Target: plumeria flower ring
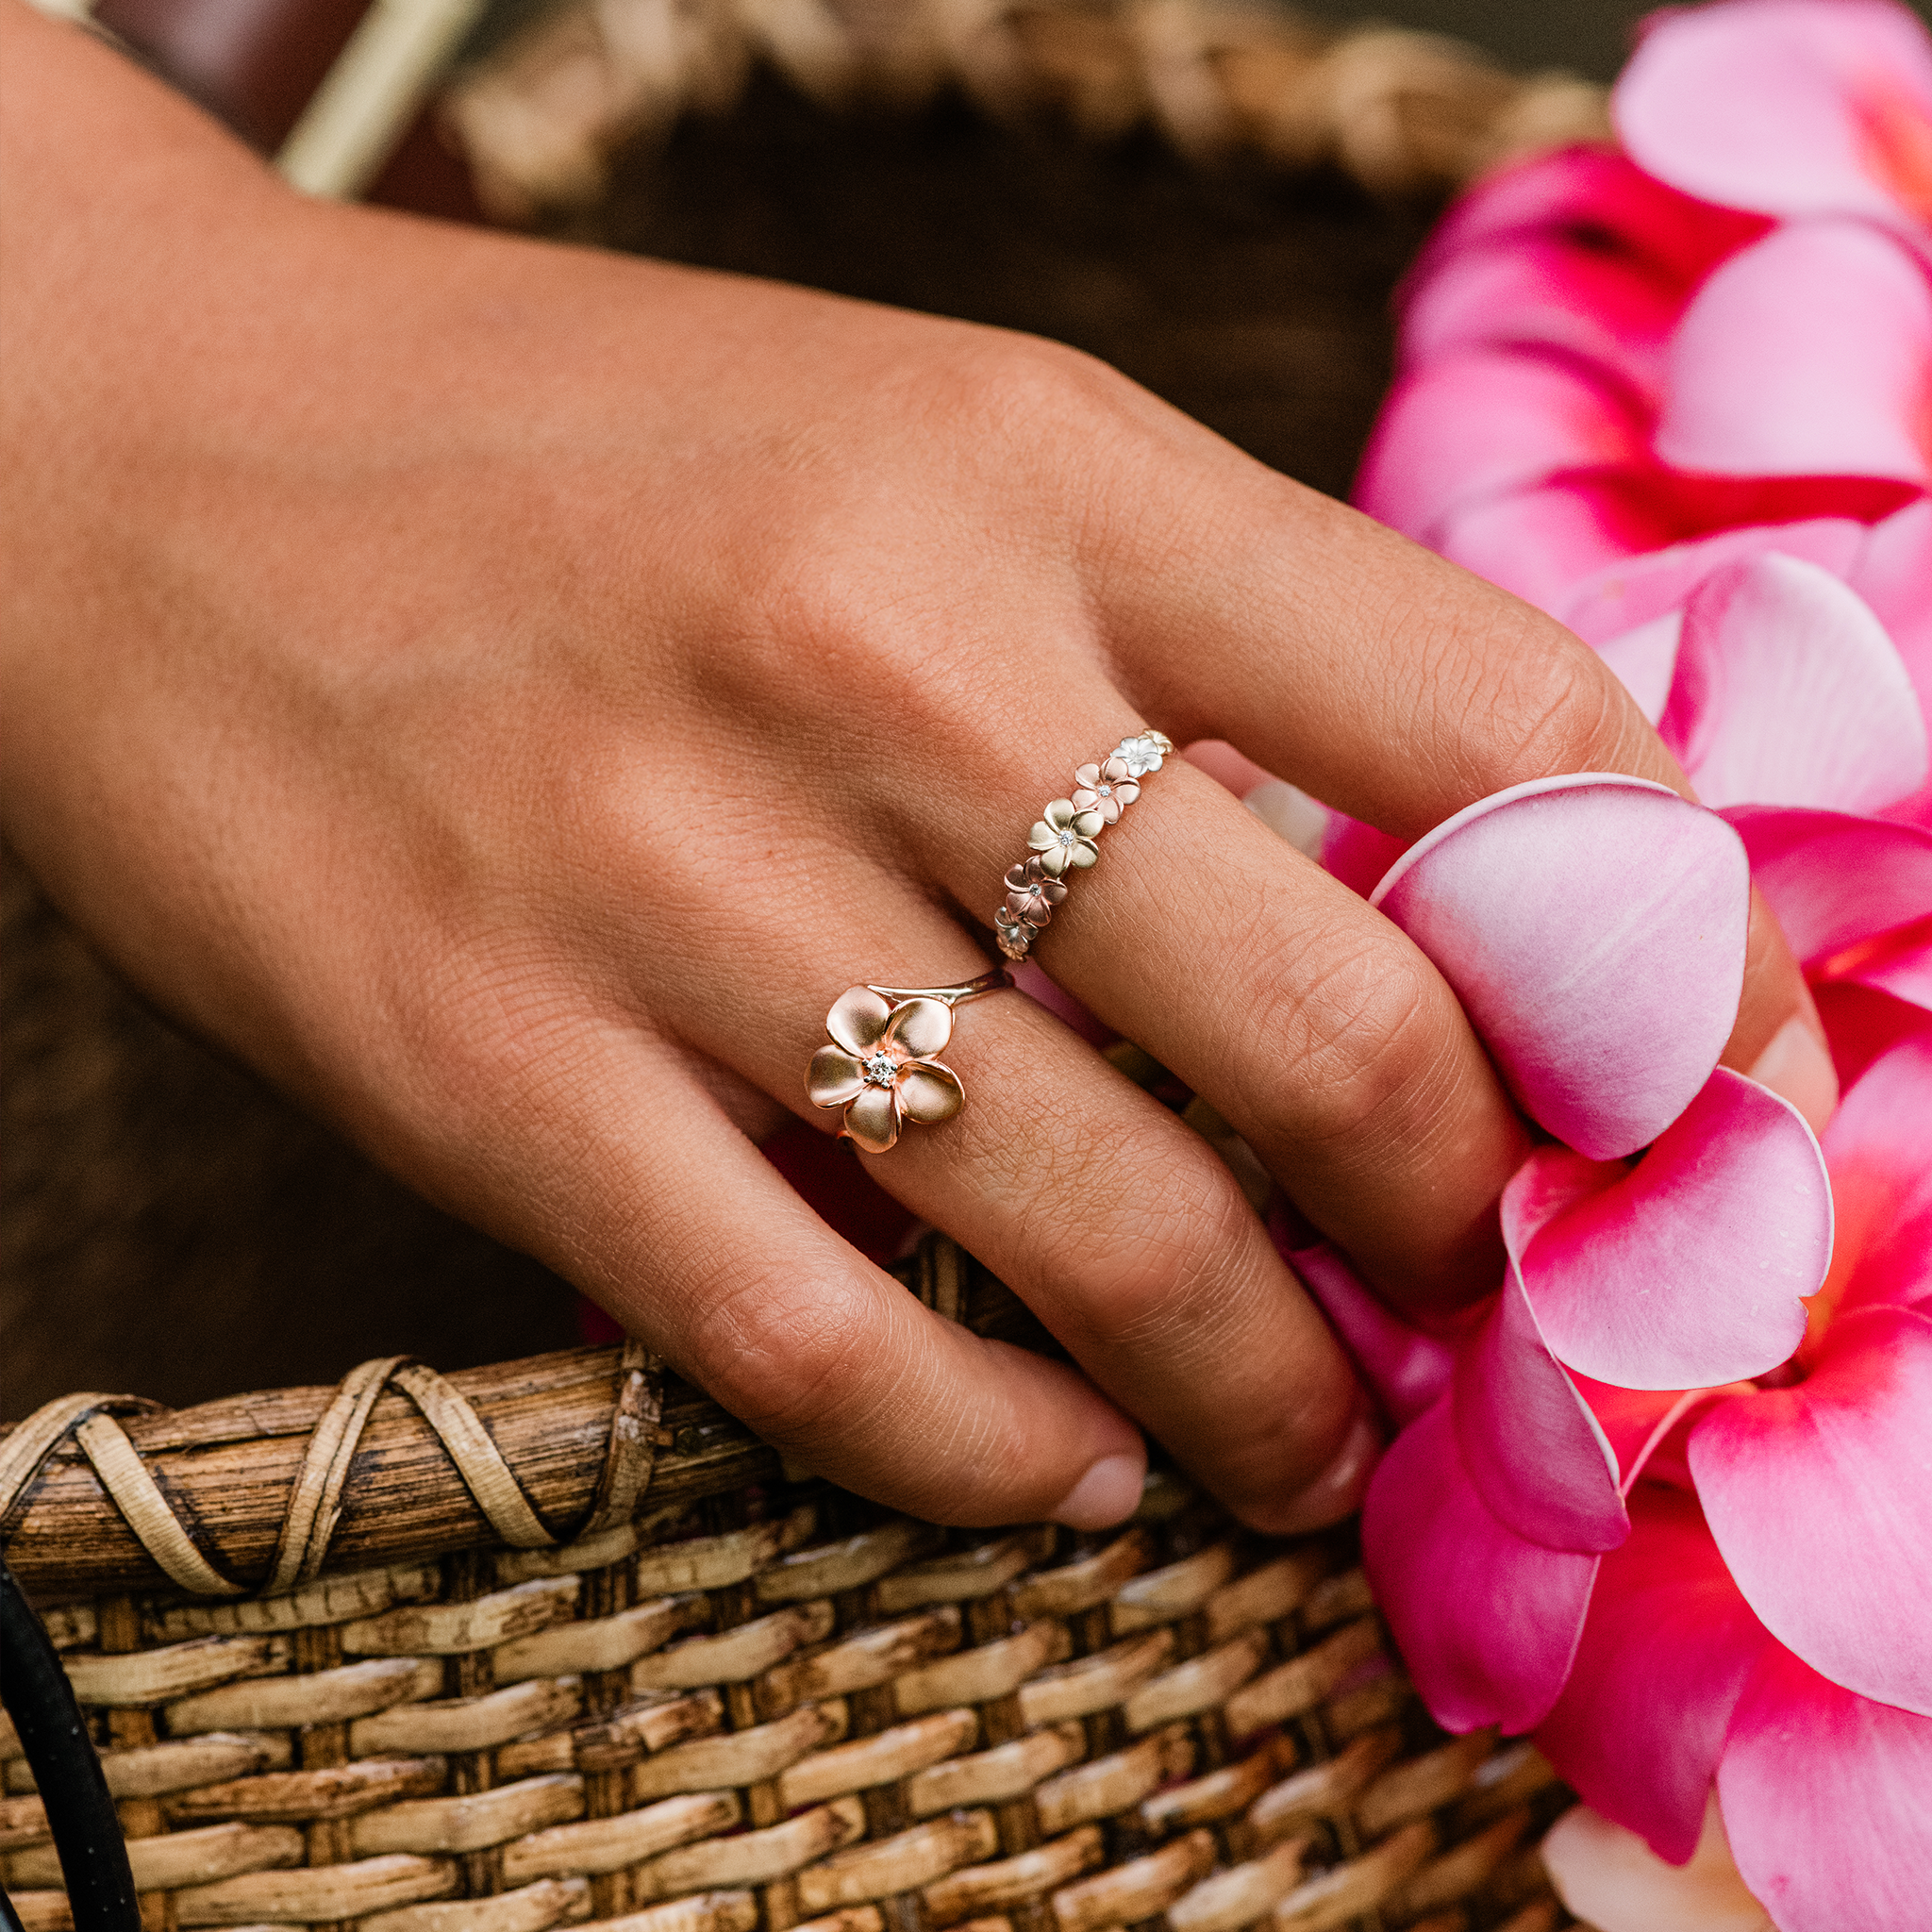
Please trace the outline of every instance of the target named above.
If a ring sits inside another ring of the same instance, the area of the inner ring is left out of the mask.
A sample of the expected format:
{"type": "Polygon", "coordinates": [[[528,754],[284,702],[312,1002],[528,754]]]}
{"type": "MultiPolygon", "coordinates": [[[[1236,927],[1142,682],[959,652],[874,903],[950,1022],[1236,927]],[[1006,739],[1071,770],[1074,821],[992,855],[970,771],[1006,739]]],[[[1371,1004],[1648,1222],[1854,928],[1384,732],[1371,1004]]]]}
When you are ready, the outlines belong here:
{"type": "Polygon", "coordinates": [[[1058,880],[1047,876],[1038,858],[1013,865],[1004,876],[1008,891],[1006,909],[1013,918],[1034,927],[1042,927],[1050,923],[1053,909],[1066,898],[1068,888],[1058,880]]]}
{"type": "Polygon", "coordinates": [[[895,1146],[905,1122],[937,1125],[958,1115],[965,1102],[958,1076],[932,1057],[946,1047],[953,1030],[953,1014],[942,1000],[915,996],[893,1005],[870,986],[849,988],[833,1006],[824,1023],[833,1043],[815,1052],[807,1075],[807,1089],[813,1106],[844,1108],[841,1135],[868,1153],[882,1154],[895,1146]]]}
{"type": "Polygon", "coordinates": [[[1139,799],[1140,788],[1125,760],[1115,753],[1099,764],[1084,764],[1074,772],[1075,787],[1071,801],[1078,810],[1098,812],[1108,825],[1117,824],[1124,808],[1139,799]]]}
{"type": "Polygon", "coordinates": [[[1162,733],[1148,731],[1123,740],[1111,756],[1124,766],[1128,779],[1137,780],[1161,769],[1164,756],[1174,751],[1174,743],[1162,733]]]}
{"type": "Polygon", "coordinates": [[[1042,818],[1033,825],[1028,841],[1045,876],[1058,880],[1070,869],[1087,869],[1098,861],[1096,839],[1108,822],[1098,810],[1081,810],[1071,799],[1058,799],[1046,806],[1042,818]]]}

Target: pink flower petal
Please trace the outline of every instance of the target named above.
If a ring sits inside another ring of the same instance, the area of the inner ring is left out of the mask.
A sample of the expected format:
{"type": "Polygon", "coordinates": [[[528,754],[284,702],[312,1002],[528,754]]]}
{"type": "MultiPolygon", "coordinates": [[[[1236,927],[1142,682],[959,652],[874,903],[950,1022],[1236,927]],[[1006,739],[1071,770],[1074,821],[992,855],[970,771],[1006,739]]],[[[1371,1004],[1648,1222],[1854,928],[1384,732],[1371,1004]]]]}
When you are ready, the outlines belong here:
{"type": "Polygon", "coordinates": [[[1323,1308],[1363,1374],[1383,1408],[1397,1427],[1405,1426],[1433,1404],[1448,1387],[1454,1359],[1451,1348],[1401,1320],[1375,1296],[1331,1244],[1285,1247],[1289,1236],[1284,1216],[1271,1216],[1271,1228],[1285,1257],[1323,1308]]]}
{"type": "Polygon", "coordinates": [[[1457,1357],[1451,1407],[1463,1465],[1489,1511],[1505,1527],[1533,1542],[1554,1550],[1602,1552],[1617,1548],[1629,1533],[1615,1455],[1600,1425],[1547,1346],[1513,1270],[1477,1341],[1457,1357]]]}
{"type": "Polygon", "coordinates": [[[1486,245],[1558,233],[1641,266],[1689,290],[1717,260],[1764,233],[1766,219],[1690,198],[1637,167],[1624,155],[1604,147],[1580,145],[1548,151],[1482,177],[1457,200],[1437,225],[1410,278],[1424,281],[1442,260],[1486,245]]]}
{"type": "Polygon", "coordinates": [[[1932,372],[1932,291],[1922,264],[1891,238],[1854,222],[1819,222],[1782,227],[1718,267],[1693,298],[1672,341],[1666,396],[1654,438],[1657,458],[1679,470],[1736,476],[1861,476],[1923,489],[1932,478],[1926,445],[1925,397],[1932,372]]]}
{"type": "Polygon", "coordinates": [[[1607,566],[1587,581],[1579,582],[1556,615],[1586,641],[1600,646],[1682,607],[1698,585],[1718,569],[1773,550],[1817,564],[1840,576],[1847,576],[1864,553],[1874,532],[1850,517],[1826,517],[1795,524],[1764,524],[1701,537],[1607,566]]]}
{"type": "MultiPolygon", "coordinates": [[[[1862,555],[1846,579],[1874,611],[1899,652],[1914,683],[1923,715],[1932,719],[1932,599],[1925,588],[1932,583],[1932,500],[1909,506],[1872,527],[1862,555]]],[[[1913,797],[1890,808],[1889,815],[1932,829],[1932,783],[1913,797]]]]}
{"type": "Polygon", "coordinates": [[[1932,119],[1932,52],[1924,28],[1906,8],[1878,0],[1731,0],[1723,4],[1659,14],[1617,84],[1612,110],[1624,148],[1640,167],[1691,195],[1729,207],[1786,217],[1842,211],[1897,224],[1927,190],[1894,156],[1907,142],[1884,138],[1901,121],[1932,119]]]}
{"type": "Polygon", "coordinates": [[[1932,1576],[1932,1318],[1904,1308],[1866,1307],[1839,1314],[1809,1376],[1797,1385],[1720,1402],[1691,1430],[1689,1460],[1713,1535],[1745,1599],[1776,1637],[1815,1669],[1859,1694],[1932,1715],[1932,1643],[1927,1635],[1932,1576]]]}
{"type": "Polygon", "coordinates": [[[1932,832],[1831,812],[1745,807],[1727,809],[1724,815],[1739,833],[1749,855],[1754,881],[1769,901],[1796,957],[1809,973],[1826,973],[1834,957],[1932,913],[1932,832]]]}
{"type": "Polygon", "coordinates": [[[1915,791],[1928,775],[1926,726],[1905,665],[1874,614],[1853,591],[1819,566],[1773,553],[1717,572],[1697,589],[1687,607],[1670,700],[1659,729],[1707,806],[1759,803],[1873,812],[1915,791]]]}
{"type": "Polygon", "coordinates": [[[1731,1715],[1752,1667],[1770,1638],[1730,1578],[1693,1498],[1659,1485],[1641,1482],[1630,1494],[1632,1535],[1605,1557],[1566,1689],[1538,1732],[1538,1743],[1562,1776],[1597,1810],[1641,1835],[1662,1858],[1680,1863],[1693,1853],[1731,1715]]]}
{"type": "Polygon", "coordinates": [[[1723,1048],[1735,1016],[1742,975],[1749,884],[1742,848],[1719,819],[1657,785],[1610,774],[1581,774],[1530,782],[1500,792],[1456,815],[1410,848],[1384,878],[1371,900],[1413,938],[1448,978],[1524,1110],[1560,1139],[1591,1158],[1619,1158],[1652,1141],[1696,1095],[1723,1048]]]}
{"type": "Polygon", "coordinates": [[[1871,528],[1860,557],[1843,575],[1885,626],[1913,677],[1923,705],[1932,704],[1932,597],[1925,587],[1932,583],[1932,502],[1918,502],[1903,508],[1871,528]]]}
{"type": "Polygon", "coordinates": [[[1599,654],[1618,676],[1653,725],[1661,718],[1670,700],[1684,627],[1684,612],[1672,609],[1598,645],[1599,654]]]}
{"type": "Polygon", "coordinates": [[[1498,350],[1464,351],[1399,378],[1377,422],[1353,493],[1359,508],[1412,537],[1427,542],[1443,520],[1457,509],[1570,473],[1619,468],[1641,462],[1647,457],[1646,424],[1607,386],[1559,363],[1498,350]]]}
{"type": "Polygon", "coordinates": [[[1669,340],[1687,292],[1683,285],[1595,235],[1582,236],[1557,228],[1440,256],[1418,277],[1403,316],[1403,366],[1423,367],[1462,350],[1491,348],[1546,355],[1582,364],[1652,408],[1661,392],[1669,340]]]}
{"type": "Polygon", "coordinates": [[[1364,1557],[1372,1587],[1420,1691],[1440,1724],[1458,1733],[1493,1723],[1511,1732],[1530,1730],[1549,1712],[1569,1673],[1600,1557],[1545,1549],[1515,1536],[1491,1517],[1462,1467],[1446,1399],[1405,1430],[1385,1456],[1372,1481],[1363,1521],[1364,1557]]]}
{"type": "Polygon", "coordinates": [[[1594,579],[1629,558],[1673,541],[1678,530],[1667,505],[1658,502],[1641,471],[1571,476],[1471,504],[1449,513],[1437,524],[1431,541],[1442,556],[1544,610],[1557,614],[1580,582],[1594,579]]]}
{"type": "Polygon", "coordinates": [[[1718,1775],[1718,1790],[1733,1856],[1744,1882],[1770,1909],[1782,1932],[1899,1932],[1924,1924],[1932,1859],[1932,1721],[1856,1695],[1827,1681],[1789,1653],[1773,1645],[1762,1654],[1740,1701],[1718,1775]]]}
{"type": "Polygon", "coordinates": [[[1823,1147],[1832,1183],[1838,1231],[1832,1272],[1824,1296],[1835,1310],[1869,1307],[1914,1307],[1932,1314],[1932,1026],[1924,1026],[1879,1056],[1846,1091],[1823,1140],[1823,1147]]]}
{"type": "Polygon", "coordinates": [[[1325,870],[1358,894],[1366,898],[1407,848],[1404,841],[1342,813],[1331,810],[1324,832],[1320,858],[1325,870]]]}
{"type": "MultiPolygon", "coordinates": [[[[1818,1146],[1795,1108],[1746,1077],[1719,1067],[1692,1103],[1633,1167],[1555,1216],[1520,1251],[1524,1287],[1557,1358],[1593,1378],[1630,1389],[1680,1390],[1739,1380],[1767,1373],[1790,1357],[1803,1338],[1807,1315],[1799,1298],[1815,1293],[1824,1282],[1831,1253],[1831,1195],[1818,1146]]],[[[1510,1196],[1524,1177],[1521,1174],[1505,1195],[1505,1236],[1516,1250],[1510,1196]]]]}

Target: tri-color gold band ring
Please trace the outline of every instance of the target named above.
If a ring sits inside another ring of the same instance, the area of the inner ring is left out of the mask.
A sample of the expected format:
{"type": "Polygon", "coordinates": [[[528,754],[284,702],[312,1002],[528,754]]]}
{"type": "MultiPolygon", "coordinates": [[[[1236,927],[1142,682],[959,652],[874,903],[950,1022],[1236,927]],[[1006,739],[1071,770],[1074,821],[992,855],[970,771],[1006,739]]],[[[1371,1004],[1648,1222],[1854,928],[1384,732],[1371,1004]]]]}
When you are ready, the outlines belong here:
{"type": "MultiPolygon", "coordinates": [[[[951,1041],[954,1008],[1015,984],[1008,970],[996,967],[968,982],[941,988],[904,989],[871,984],[850,988],[835,1002],[824,1022],[831,1044],[817,1049],[805,1075],[808,1095],[816,1108],[844,1109],[841,1135],[871,1154],[894,1147],[907,1122],[937,1125],[959,1114],[966,1097],[958,1075],[936,1058],[951,1041]]],[[[1070,796],[1050,802],[1029,835],[1030,853],[1006,873],[1007,897],[993,919],[1000,949],[1011,961],[1024,960],[1035,937],[1067,895],[1067,875],[1096,864],[1099,838],[1139,796],[1141,779],[1158,770],[1174,746],[1162,733],[1142,727],[1098,761],[1077,767],[1070,796]]]]}
{"type": "Polygon", "coordinates": [[[1097,863],[1099,837],[1139,798],[1141,779],[1158,771],[1174,747],[1166,735],[1143,726],[1099,760],[1077,767],[1070,796],[1049,802],[1029,834],[1029,856],[1014,864],[1004,876],[1008,895],[993,918],[1000,951],[1011,960],[1024,960],[1039,931],[1051,922],[1055,908],[1067,897],[1069,875],[1097,863]]]}

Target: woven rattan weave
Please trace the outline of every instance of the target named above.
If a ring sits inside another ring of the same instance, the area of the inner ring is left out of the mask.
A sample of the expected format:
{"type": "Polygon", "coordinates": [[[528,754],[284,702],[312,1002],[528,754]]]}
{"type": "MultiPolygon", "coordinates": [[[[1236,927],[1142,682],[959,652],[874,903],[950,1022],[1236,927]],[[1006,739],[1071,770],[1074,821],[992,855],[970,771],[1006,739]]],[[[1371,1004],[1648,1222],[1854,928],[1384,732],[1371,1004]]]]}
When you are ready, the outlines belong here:
{"type": "MultiPolygon", "coordinates": [[[[771,1451],[632,1349],[580,1350],[446,1379],[393,1359],[364,1365],[335,1390],[287,1391],[171,1413],[101,1397],[70,1397],[0,1436],[0,1541],[42,1610],[102,1747],[151,1927],[362,1924],[372,1932],[525,1932],[586,1919],[637,1932],[1082,1932],[1370,1926],[1547,1932],[1557,1921],[1531,1844],[1559,1793],[1530,1746],[1435,1734],[1393,1660],[1345,1534],[1284,1542],[1246,1535],[1173,1475],[1155,1475],[1132,1524],[1091,1540],[1051,1527],[946,1533],[785,1472],[771,1451]]],[[[40,1801],[10,1732],[0,1732],[4,1880],[29,1932],[71,1924],[40,1801]]],[[[1012,1299],[941,1237],[929,1237],[901,1274],[932,1306],[991,1334],[1023,1320],[1012,1299]]]]}

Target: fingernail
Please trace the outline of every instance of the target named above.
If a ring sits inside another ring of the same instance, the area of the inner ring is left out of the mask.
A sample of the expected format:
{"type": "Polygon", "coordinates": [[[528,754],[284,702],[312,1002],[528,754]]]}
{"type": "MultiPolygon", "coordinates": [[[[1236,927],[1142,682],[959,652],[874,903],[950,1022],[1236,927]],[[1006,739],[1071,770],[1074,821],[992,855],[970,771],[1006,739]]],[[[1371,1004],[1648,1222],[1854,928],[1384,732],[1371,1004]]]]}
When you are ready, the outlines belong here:
{"type": "Polygon", "coordinates": [[[1795,1014],[1786,1022],[1749,1070],[1747,1075],[1796,1107],[1815,1133],[1823,1133],[1839,1100],[1839,1082],[1829,1053],[1803,1016],[1795,1014]]]}
{"type": "Polygon", "coordinates": [[[1341,1520],[1359,1507],[1379,1455],[1382,1436],[1374,1419],[1366,1413],[1357,1415],[1338,1455],[1319,1477],[1284,1505],[1278,1514],[1272,1515],[1268,1526],[1274,1533],[1296,1533],[1323,1527],[1341,1520]]]}
{"type": "Polygon", "coordinates": [[[1098,1459],[1050,1514],[1052,1520],[1075,1529],[1096,1529],[1112,1525],[1131,1514],[1140,1502],[1144,1485],[1145,1464],[1142,1456],[1118,1454],[1098,1459]]]}

